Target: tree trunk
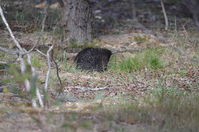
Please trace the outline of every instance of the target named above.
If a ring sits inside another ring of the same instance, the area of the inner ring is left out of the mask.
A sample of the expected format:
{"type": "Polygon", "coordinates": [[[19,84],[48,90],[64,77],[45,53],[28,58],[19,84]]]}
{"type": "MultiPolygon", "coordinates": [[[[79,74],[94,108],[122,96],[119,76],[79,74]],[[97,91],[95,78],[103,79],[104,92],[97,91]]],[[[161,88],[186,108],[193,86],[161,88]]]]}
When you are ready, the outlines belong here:
{"type": "Polygon", "coordinates": [[[199,1],[197,0],[183,0],[182,3],[189,11],[192,15],[192,17],[195,23],[199,30],[199,7],[198,9],[199,5],[199,1]]]}
{"type": "Polygon", "coordinates": [[[63,0],[64,4],[63,14],[62,19],[62,24],[66,25],[67,36],[69,41],[75,41],[79,43],[90,42],[92,38],[92,29],[91,25],[92,17],[92,13],[88,0],[63,0]]]}

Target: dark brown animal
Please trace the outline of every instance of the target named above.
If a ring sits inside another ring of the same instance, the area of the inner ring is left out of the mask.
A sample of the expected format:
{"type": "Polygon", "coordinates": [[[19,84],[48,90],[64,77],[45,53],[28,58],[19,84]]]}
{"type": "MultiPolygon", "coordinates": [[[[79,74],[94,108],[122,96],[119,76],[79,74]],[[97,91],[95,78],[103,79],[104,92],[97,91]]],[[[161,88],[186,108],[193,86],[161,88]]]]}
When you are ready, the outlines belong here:
{"type": "Polygon", "coordinates": [[[75,62],[77,66],[76,66],[78,69],[92,71],[96,71],[101,72],[107,69],[107,65],[112,54],[112,52],[110,50],[102,48],[86,48],[79,52],[75,58],[75,62]]]}

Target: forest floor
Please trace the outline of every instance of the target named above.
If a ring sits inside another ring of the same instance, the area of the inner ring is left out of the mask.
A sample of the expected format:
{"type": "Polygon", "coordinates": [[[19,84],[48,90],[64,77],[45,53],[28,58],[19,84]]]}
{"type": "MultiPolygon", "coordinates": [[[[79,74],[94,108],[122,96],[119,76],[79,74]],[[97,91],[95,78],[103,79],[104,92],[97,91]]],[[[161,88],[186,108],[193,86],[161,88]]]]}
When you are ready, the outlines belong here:
{"type": "MultiPolygon", "coordinates": [[[[50,78],[50,90],[52,95],[50,98],[50,105],[48,109],[44,110],[31,108],[27,100],[9,92],[3,92],[0,96],[1,103],[0,118],[0,131],[36,131],[72,131],[85,132],[89,131],[93,132],[116,131],[137,132],[141,131],[145,132],[164,131],[198,131],[198,108],[199,71],[198,37],[195,37],[189,32],[168,33],[168,39],[170,43],[162,43],[153,36],[142,33],[135,33],[111,35],[103,36],[96,40],[99,46],[108,48],[116,51],[111,58],[108,70],[102,73],[95,72],[91,73],[83,72],[76,69],[69,52],[64,58],[63,54],[56,57],[59,62],[60,70],[60,76],[64,86],[62,95],[57,96],[53,94],[60,87],[56,75],[56,70],[54,65],[50,78]],[[135,67],[127,66],[134,65],[125,60],[138,54],[141,55],[137,57],[154,56],[159,58],[154,66],[161,66],[156,68],[152,68],[153,64],[149,67],[146,59],[140,59],[141,63],[135,67]],[[123,62],[126,67],[120,67],[123,62]],[[136,49],[135,51],[127,49],[136,49]],[[119,67],[114,67],[116,65],[119,67]]],[[[36,67],[39,74],[39,82],[44,82],[45,76],[47,70],[46,59],[34,52],[33,61],[33,65],[36,67]]],[[[3,60],[10,58],[2,53],[3,60]]],[[[22,39],[29,35],[21,35],[22,39]]],[[[14,77],[11,77],[12,81],[12,85],[14,77]]]]}
{"type": "MultiPolygon", "coordinates": [[[[108,34],[99,36],[88,46],[95,47],[102,47],[107,48],[114,52],[110,60],[107,71],[101,73],[95,72],[86,72],[76,69],[73,60],[77,52],[72,53],[59,49],[55,49],[55,58],[58,63],[61,72],[59,72],[63,85],[61,94],[55,94],[59,87],[59,82],[57,78],[55,65],[52,66],[52,70],[50,75],[49,92],[49,107],[46,109],[32,108],[28,99],[22,94],[16,94],[15,87],[21,86],[16,73],[17,68],[16,66],[6,69],[10,72],[1,71],[0,75],[3,81],[0,81],[0,87],[4,86],[4,91],[0,93],[0,132],[91,132],[190,132],[199,132],[199,104],[198,102],[199,96],[199,34],[195,29],[191,28],[188,29],[182,28],[178,30],[151,30],[151,33],[135,29],[123,29],[113,28],[108,34]]],[[[46,58],[34,51],[32,61],[38,73],[38,86],[43,87],[45,80],[47,68],[47,62],[46,58]]],[[[19,32],[15,31],[14,34],[21,44],[30,45],[37,43],[40,34],[39,32],[27,33],[19,32]]],[[[65,45],[60,41],[60,37],[54,35],[50,32],[43,32],[43,43],[48,44],[65,45]]],[[[0,40],[1,46],[13,48],[13,43],[6,30],[0,30],[0,40]]],[[[8,55],[0,52],[0,60],[3,61],[13,60],[13,56],[8,55]]],[[[80,45],[74,43],[66,46],[72,49],[80,45]]]]}

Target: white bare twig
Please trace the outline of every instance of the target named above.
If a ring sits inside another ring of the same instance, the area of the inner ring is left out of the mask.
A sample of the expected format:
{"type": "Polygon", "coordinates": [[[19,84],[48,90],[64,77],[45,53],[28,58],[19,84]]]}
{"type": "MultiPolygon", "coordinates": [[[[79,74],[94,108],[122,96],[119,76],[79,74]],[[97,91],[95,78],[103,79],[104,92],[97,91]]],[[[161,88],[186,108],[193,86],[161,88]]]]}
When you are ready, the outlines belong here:
{"type": "MultiPolygon", "coordinates": [[[[28,51],[25,52],[24,50],[19,43],[15,37],[6,19],[3,13],[2,7],[0,5],[0,14],[3,21],[6,27],[7,28],[10,35],[13,41],[17,47],[20,51],[15,51],[16,53],[15,54],[27,54],[33,51],[36,46],[36,44],[28,51]]],[[[13,54],[15,53],[14,52],[12,53],[11,51],[10,54],[13,54]]],[[[5,47],[4,50],[5,52],[5,47]]]]}
{"type": "Polygon", "coordinates": [[[79,86],[68,86],[70,87],[65,87],[65,89],[80,89],[84,91],[90,91],[88,90],[92,91],[95,91],[107,89],[108,87],[92,88],[85,87],[79,86]]]}
{"type": "Polygon", "coordinates": [[[50,53],[53,48],[53,44],[52,46],[50,46],[47,52],[47,56],[46,54],[47,58],[48,64],[48,70],[46,76],[45,85],[44,89],[46,93],[47,92],[48,86],[49,77],[51,69],[51,62],[50,53]]]}
{"type": "MultiPolygon", "coordinates": [[[[31,62],[31,55],[29,54],[27,54],[27,61],[31,68],[32,76],[33,79],[37,77],[37,74],[35,69],[31,62]]],[[[41,106],[43,109],[44,105],[40,92],[38,88],[36,86],[36,95],[39,101],[40,106],[41,106]]]]}
{"type": "Polygon", "coordinates": [[[2,51],[9,54],[14,55],[18,54],[22,54],[23,53],[19,50],[13,50],[1,47],[0,46],[0,51],[2,51]]]}
{"type": "Polygon", "coordinates": [[[6,26],[6,27],[8,30],[11,36],[11,37],[18,48],[18,50],[19,48],[22,52],[23,50],[21,46],[17,40],[16,39],[11,29],[10,28],[9,24],[8,24],[6,19],[5,18],[4,14],[3,13],[2,7],[0,5],[0,14],[3,21],[6,26]]]}
{"type": "MultiPolygon", "coordinates": [[[[17,51],[8,50],[4,48],[1,48],[2,51],[12,54],[19,54],[19,56],[21,72],[23,75],[26,71],[26,66],[24,58],[23,59],[22,55],[27,54],[27,60],[30,66],[31,66],[32,78],[36,77],[36,73],[35,69],[31,64],[31,56],[28,54],[33,50],[35,46],[29,51],[28,52],[24,49],[21,46],[15,37],[7,22],[3,13],[3,11],[0,5],[0,14],[3,21],[6,26],[6,27],[8,30],[11,37],[19,50],[19,51],[15,52],[17,51]]],[[[31,88],[31,84],[30,80],[26,79],[25,78],[24,83],[25,87],[27,92],[30,92],[31,88]]],[[[41,94],[39,92],[37,88],[36,90],[36,95],[39,100],[40,106],[43,107],[43,102],[41,98],[41,94]]],[[[38,106],[37,104],[37,100],[35,99],[30,100],[32,101],[32,105],[33,107],[37,107],[38,106]]]]}
{"type": "Polygon", "coordinates": [[[38,49],[36,49],[37,52],[46,57],[47,57],[47,55],[38,49]]]}
{"type": "MultiPolygon", "coordinates": [[[[26,72],[26,67],[24,59],[23,60],[22,55],[19,55],[20,65],[22,75],[23,74],[26,72]]],[[[27,92],[30,92],[31,86],[30,81],[27,79],[25,79],[24,82],[25,87],[27,92]]],[[[32,101],[32,105],[33,107],[37,107],[37,104],[35,99],[30,100],[32,101]]]]}
{"type": "MultiPolygon", "coordinates": [[[[25,61],[22,56],[23,55],[19,55],[20,65],[22,75],[23,74],[26,72],[26,68],[25,61]]],[[[24,84],[25,82],[26,91],[29,92],[31,87],[30,83],[28,79],[25,79],[25,80],[24,84]]]]}
{"type": "MultiPolygon", "coordinates": [[[[23,73],[24,75],[26,71],[27,72],[25,60],[24,61],[23,55],[26,55],[27,57],[27,62],[30,66],[31,67],[32,79],[33,79],[37,78],[37,74],[36,71],[31,62],[31,57],[30,53],[33,51],[36,46],[35,44],[31,49],[32,50],[27,51],[26,49],[23,49],[15,37],[6,20],[2,9],[0,5],[0,14],[5,25],[9,32],[11,37],[13,40],[15,44],[19,50],[9,50],[5,48],[0,47],[0,51],[7,52],[5,53],[16,55],[16,54],[19,55],[20,65],[22,75],[23,73]]],[[[52,46],[50,46],[48,50],[46,55],[42,52],[37,49],[37,53],[38,52],[46,57],[48,61],[48,70],[46,76],[45,85],[44,89],[46,93],[47,92],[48,86],[49,77],[51,69],[51,60],[50,53],[53,48],[53,44],[52,46]]],[[[38,99],[40,107],[44,107],[43,99],[42,98],[39,90],[36,86],[36,98],[34,98],[30,101],[32,101],[32,105],[33,107],[37,107],[37,99],[38,99]]],[[[30,92],[31,88],[31,84],[30,80],[26,79],[25,78],[24,83],[25,87],[27,92],[30,92]]],[[[45,15],[42,24],[42,33],[44,30],[45,22],[47,15],[47,9],[45,9],[45,15]]],[[[37,84],[32,84],[33,86],[37,84]]],[[[36,82],[31,82],[34,83],[36,82]]]]}

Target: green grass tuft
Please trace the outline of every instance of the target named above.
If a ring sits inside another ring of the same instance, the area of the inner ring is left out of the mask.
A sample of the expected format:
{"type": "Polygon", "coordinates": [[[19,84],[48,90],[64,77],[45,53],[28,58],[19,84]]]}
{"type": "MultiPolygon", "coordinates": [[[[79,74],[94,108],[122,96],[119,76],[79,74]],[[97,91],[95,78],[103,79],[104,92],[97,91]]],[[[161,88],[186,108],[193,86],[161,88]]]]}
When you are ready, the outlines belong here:
{"type": "MultiPolygon", "coordinates": [[[[149,48],[151,49],[147,49],[137,54],[133,57],[129,57],[126,59],[124,59],[119,62],[111,62],[109,66],[109,70],[112,71],[125,72],[129,72],[138,71],[145,68],[154,69],[159,69],[164,68],[163,62],[161,58],[161,56],[164,51],[164,49],[160,48],[149,48]]],[[[113,56],[112,59],[114,58],[113,56]]]]}
{"type": "Polygon", "coordinates": [[[140,60],[137,58],[129,58],[125,60],[124,60],[120,63],[118,65],[118,69],[123,72],[130,72],[140,70],[142,68],[140,60]]]}
{"type": "Polygon", "coordinates": [[[143,54],[142,52],[141,55],[142,57],[142,53],[144,57],[143,59],[143,63],[145,63],[146,67],[153,69],[158,69],[163,68],[163,64],[161,58],[160,58],[162,54],[164,51],[162,48],[150,48],[152,49],[148,49],[144,51],[143,50],[143,54]]]}

